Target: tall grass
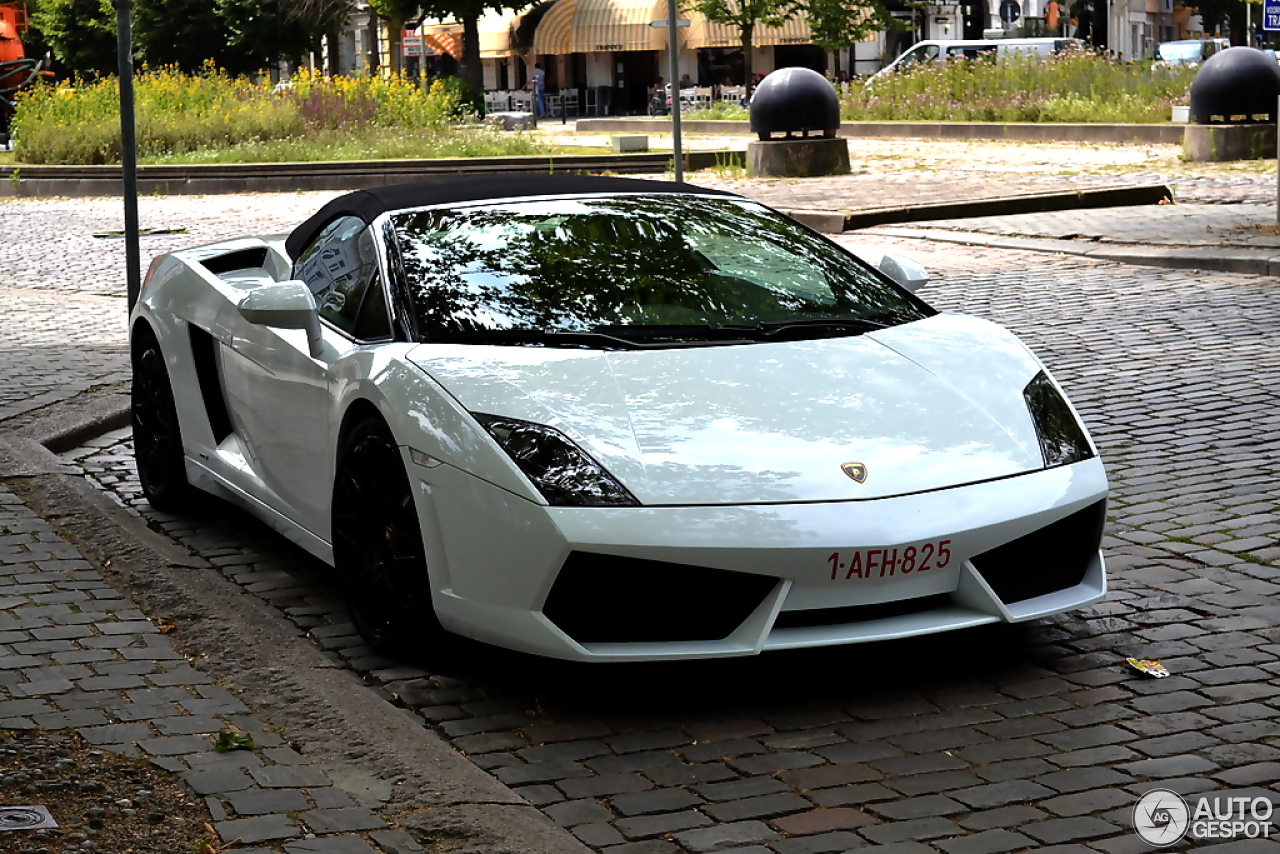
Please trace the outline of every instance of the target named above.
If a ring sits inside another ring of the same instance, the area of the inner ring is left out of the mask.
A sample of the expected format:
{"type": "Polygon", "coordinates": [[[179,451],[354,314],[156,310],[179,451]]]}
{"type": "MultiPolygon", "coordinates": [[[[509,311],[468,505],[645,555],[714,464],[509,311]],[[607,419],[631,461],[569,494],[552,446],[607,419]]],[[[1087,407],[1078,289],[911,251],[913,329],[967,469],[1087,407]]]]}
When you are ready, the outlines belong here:
{"type": "Polygon", "coordinates": [[[1171,105],[1186,103],[1194,69],[1185,66],[1121,65],[1093,53],[1078,52],[1047,58],[1014,56],[916,64],[857,86],[842,98],[841,118],[851,121],[945,121],[1129,123],[1169,122],[1171,105]]]}
{"type": "Polygon", "coordinates": [[[709,105],[692,109],[685,107],[682,111],[682,117],[692,120],[746,120],[750,117],[747,109],[736,103],[728,101],[715,101],[709,105]]]}
{"type": "MultiPolygon", "coordinates": [[[[403,77],[364,76],[325,78],[304,72],[294,78],[292,88],[282,91],[241,78],[233,78],[211,67],[194,76],[171,69],[144,72],[135,79],[136,129],[139,159],[150,162],[215,162],[333,159],[337,152],[371,158],[527,154],[538,146],[517,134],[503,134],[459,120],[467,118],[459,88],[437,81],[426,87],[403,77]]],[[[121,162],[118,80],[106,78],[97,81],[41,86],[22,92],[13,124],[17,160],[22,163],[91,165],[121,162]]]]}

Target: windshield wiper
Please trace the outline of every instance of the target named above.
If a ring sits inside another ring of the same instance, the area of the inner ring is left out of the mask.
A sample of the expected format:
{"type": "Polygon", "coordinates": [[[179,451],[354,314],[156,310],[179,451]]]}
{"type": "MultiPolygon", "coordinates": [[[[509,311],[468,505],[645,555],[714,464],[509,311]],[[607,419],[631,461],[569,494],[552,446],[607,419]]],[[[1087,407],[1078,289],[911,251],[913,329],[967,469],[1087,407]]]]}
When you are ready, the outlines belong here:
{"type": "Polygon", "coordinates": [[[818,328],[855,329],[863,331],[873,331],[888,328],[888,324],[865,318],[845,317],[847,318],[802,318],[779,321],[762,321],[753,325],[711,324],[715,330],[738,333],[748,332],[767,337],[792,330],[818,328]]]}
{"type": "Polygon", "coordinates": [[[756,333],[755,327],[728,326],[715,323],[692,323],[688,324],[642,324],[626,325],[622,324],[598,325],[592,328],[591,332],[622,336],[631,336],[631,340],[650,342],[668,342],[661,346],[689,346],[751,343],[750,339],[744,339],[744,333],[756,333]]]}
{"type": "Polygon", "coordinates": [[[491,343],[515,345],[538,345],[550,347],[581,347],[589,349],[634,350],[653,349],[666,349],[714,344],[747,343],[738,336],[736,341],[719,340],[711,341],[695,339],[691,340],[660,336],[660,340],[645,341],[608,333],[646,329],[650,327],[601,326],[589,331],[543,329],[491,330],[440,333],[427,339],[426,343],[471,343],[478,344],[491,343]]]}
{"type": "Polygon", "coordinates": [[[536,329],[503,329],[499,330],[480,330],[460,332],[440,332],[423,336],[425,343],[501,344],[506,345],[540,345],[552,347],[573,347],[577,346],[613,349],[636,349],[644,346],[636,342],[610,335],[600,333],[536,329]]]}
{"type": "Polygon", "coordinates": [[[757,325],[758,329],[769,335],[795,328],[857,328],[866,331],[873,331],[888,328],[888,324],[864,318],[850,318],[809,318],[783,321],[763,322],[757,325]]]}

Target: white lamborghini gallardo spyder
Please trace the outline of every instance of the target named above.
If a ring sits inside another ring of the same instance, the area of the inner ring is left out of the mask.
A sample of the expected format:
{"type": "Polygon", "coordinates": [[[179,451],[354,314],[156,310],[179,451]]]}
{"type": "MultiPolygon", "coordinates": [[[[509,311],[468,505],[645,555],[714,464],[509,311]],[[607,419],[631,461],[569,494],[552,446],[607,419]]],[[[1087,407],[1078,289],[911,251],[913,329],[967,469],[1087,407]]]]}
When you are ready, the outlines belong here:
{"type": "Polygon", "coordinates": [[[429,644],[443,630],[531,653],[580,660],[675,659],[878,640],[1049,615],[1092,603],[1106,592],[1101,539],[1108,484],[1095,447],[1055,380],[1018,338],[992,322],[933,310],[912,292],[927,278],[919,265],[892,255],[875,268],[818,234],[754,201],[687,185],[615,178],[504,175],[395,186],[340,196],[287,236],[238,239],[158,256],[152,264],[131,320],[134,440],[141,483],[152,505],[174,508],[196,488],[237,503],[333,567],[357,627],[373,645],[388,652],[429,644]]]}

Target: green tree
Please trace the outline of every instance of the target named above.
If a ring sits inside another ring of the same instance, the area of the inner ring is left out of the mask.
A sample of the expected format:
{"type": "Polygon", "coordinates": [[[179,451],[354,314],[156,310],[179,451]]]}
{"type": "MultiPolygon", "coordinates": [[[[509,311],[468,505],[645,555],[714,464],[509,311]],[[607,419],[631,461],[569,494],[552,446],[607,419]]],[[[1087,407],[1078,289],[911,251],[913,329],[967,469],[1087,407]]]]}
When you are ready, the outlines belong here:
{"type": "MultiPolygon", "coordinates": [[[[801,14],[807,17],[816,43],[825,49],[832,50],[853,44],[872,32],[907,28],[906,24],[894,18],[883,0],[686,0],[682,6],[684,10],[701,14],[709,21],[736,28],[739,32],[743,54],[745,83],[750,87],[752,76],[752,58],[755,28],[759,26],[779,27],[801,14]]],[[[915,6],[916,2],[908,1],[908,5],[915,6]]]]}
{"type": "Polygon", "coordinates": [[[389,38],[389,54],[392,60],[392,66],[395,71],[400,71],[399,53],[400,34],[405,22],[417,16],[420,8],[419,0],[369,0],[370,7],[377,17],[388,22],[389,38]]]}
{"type": "MultiPolygon", "coordinates": [[[[1246,0],[1200,0],[1189,4],[1201,17],[1205,34],[1210,35],[1219,32],[1230,36],[1234,44],[1249,44],[1245,31],[1246,13],[1246,0]]],[[[1255,32],[1260,32],[1262,28],[1262,8],[1260,3],[1251,3],[1252,8],[1250,17],[1255,32]]]]}
{"type": "Polygon", "coordinates": [[[96,76],[114,73],[118,69],[117,55],[116,14],[110,0],[40,0],[39,6],[32,13],[32,23],[40,30],[57,57],[69,71],[85,75],[96,76]]]}
{"type": "Polygon", "coordinates": [[[281,57],[297,64],[311,47],[307,32],[301,22],[294,19],[290,13],[293,4],[287,0],[217,0],[217,14],[221,20],[228,48],[226,59],[228,69],[248,73],[260,70],[281,57]]]}
{"type": "Polygon", "coordinates": [[[205,62],[211,62],[233,74],[250,74],[261,70],[282,56],[297,58],[305,44],[305,32],[301,25],[289,19],[280,0],[135,0],[134,25],[138,56],[153,66],[174,65],[187,72],[197,72],[205,62]]]}
{"type": "Polygon", "coordinates": [[[792,19],[804,9],[806,0],[692,0],[683,4],[682,9],[703,15],[708,21],[736,28],[740,35],[744,67],[744,82],[749,88],[752,84],[752,59],[754,43],[754,31],[758,25],[780,27],[792,19]]]}
{"type": "Polygon", "coordinates": [[[215,0],[141,0],[133,5],[133,31],[136,56],[153,67],[175,66],[187,73],[198,71],[207,59],[223,66],[225,59],[225,44],[222,31],[222,22],[218,15],[215,0]]]}
{"type": "Polygon", "coordinates": [[[455,20],[463,24],[463,55],[461,63],[461,76],[474,93],[483,93],[483,71],[480,57],[478,23],[479,18],[489,9],[519,11],[531,6],[534,0],[429,0],[421,6],[424,12],[429,17],[455,20]]]}
{"type": "Polygon", "coordinates": [[[286,18],[302,27],[311,50],[318,53],[322,39],[328,42],[328,74],[335,77],[340,71],[338,46],[342,26],[354,10],[354,0],[296,0],[292,2],[281,0],[286,6],[286,18]]]}
{"type": "MultiPolygon", "coordinates": [[[[860,42],[873,33],[890,30],[905,31],[911,29],[910,22],[894,17],[883,0],[806,0],[805,7],[814,44],[828,51],[835,52],[860,42]]],[[[906,5],[913,8],[919,5],[915,0],[906,0],[906,5]]]]}

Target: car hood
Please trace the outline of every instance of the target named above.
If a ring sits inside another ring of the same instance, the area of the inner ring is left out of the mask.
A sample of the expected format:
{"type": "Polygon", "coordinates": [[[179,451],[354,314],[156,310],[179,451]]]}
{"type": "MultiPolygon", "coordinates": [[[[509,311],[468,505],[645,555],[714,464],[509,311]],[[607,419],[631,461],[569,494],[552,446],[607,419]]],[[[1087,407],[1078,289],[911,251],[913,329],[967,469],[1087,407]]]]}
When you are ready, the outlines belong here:
{"type": "Polygon", "coordinates": [[[555,426],[596,459],[646,505],[716,505],[881,498],[999,478],[1043,468],[1043,455],[1021,391],[1042,367],[1014,335],[989,322],[957,315],[939,316],[855,337],[744,345],[632,351],[595,351],[528,347],[422,344],[407,355],[470,410],[555,426]],[[841,469],[844,462],[863,465],[866,479],[859,483],[841,469]]]}

